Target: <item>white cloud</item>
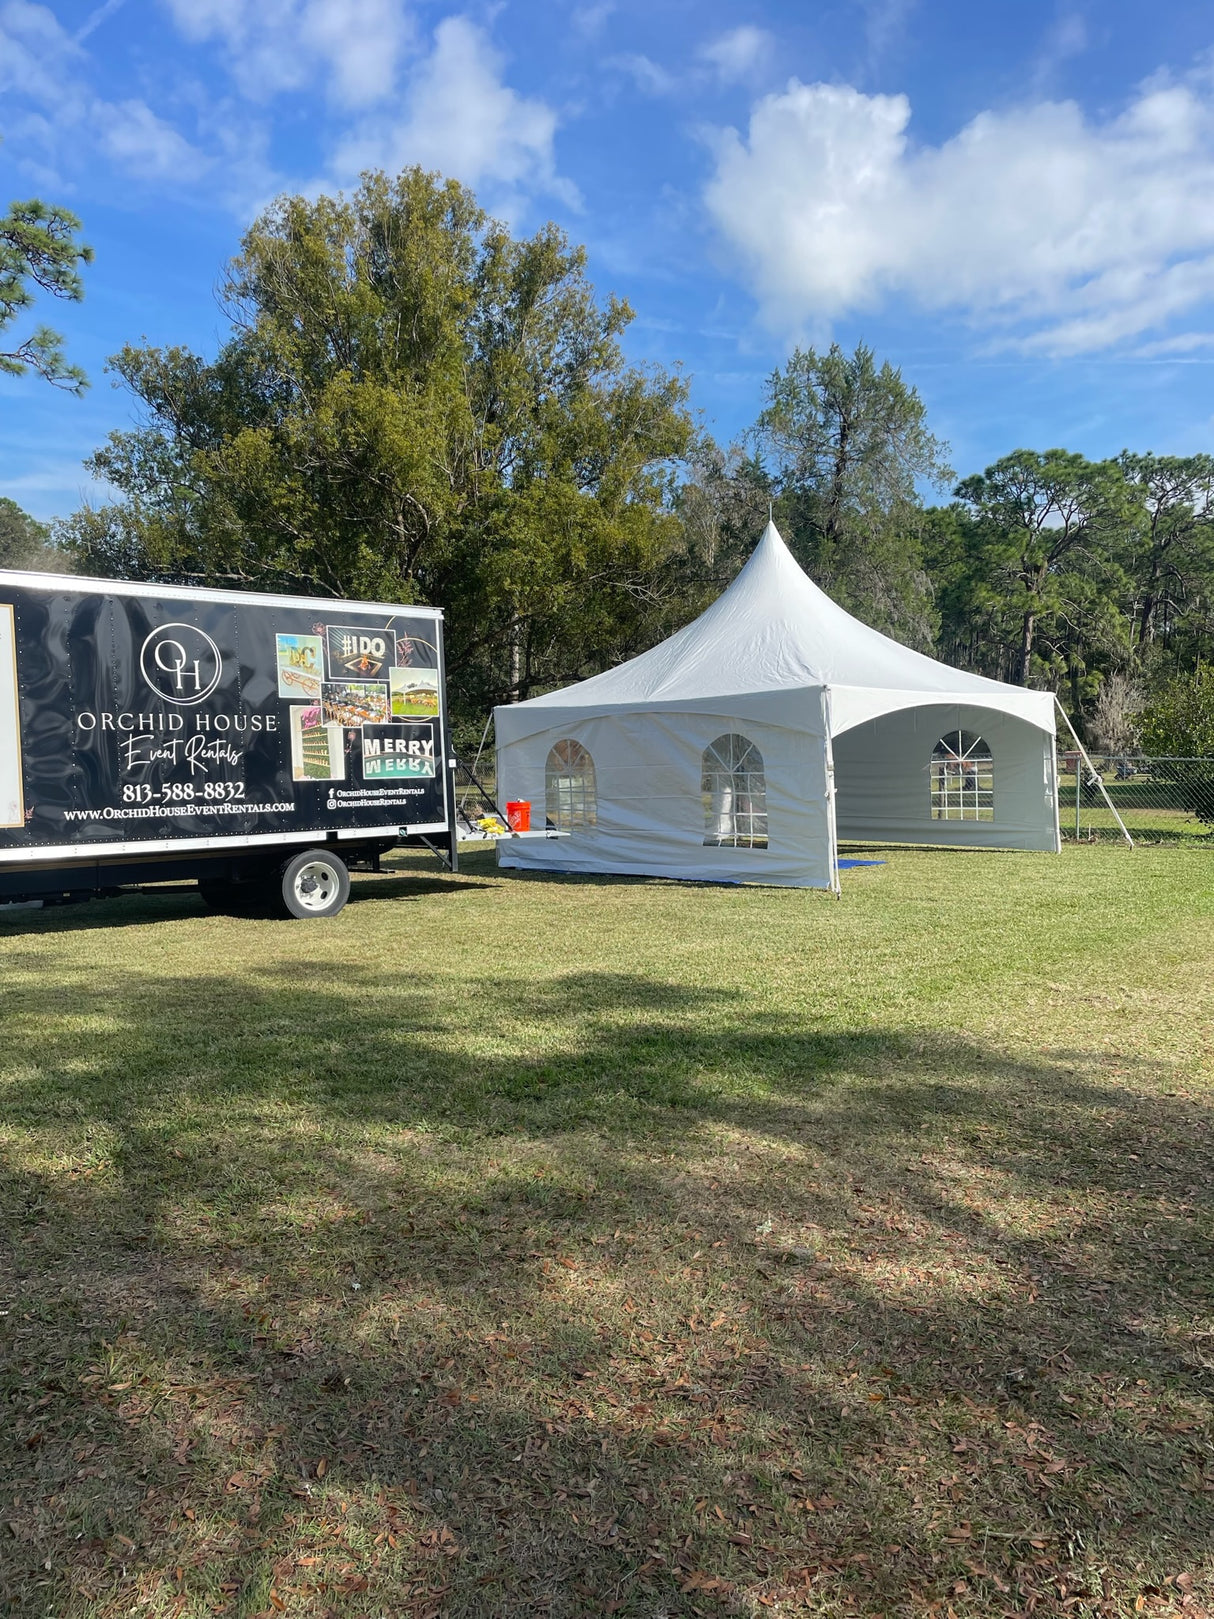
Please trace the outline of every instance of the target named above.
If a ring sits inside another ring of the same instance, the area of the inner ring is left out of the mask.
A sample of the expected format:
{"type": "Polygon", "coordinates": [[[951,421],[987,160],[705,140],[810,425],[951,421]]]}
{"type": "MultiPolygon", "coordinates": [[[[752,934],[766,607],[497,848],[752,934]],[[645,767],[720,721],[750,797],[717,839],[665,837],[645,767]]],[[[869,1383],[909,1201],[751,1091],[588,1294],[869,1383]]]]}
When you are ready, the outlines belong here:
{"type": "Polygon", "coordinates": [[[103,0],[89,15],[73,36],[75,44],[80,44],[124,5],[127,0],[103,0]]]}
{"type": "MultiPolygon", "coordinates": [[[[421,55],[405,0],[207,0],[164,0],[184,36],[193,41],[218,43],[226,57],[236,90],[248,101],[262,101],[278,93],[302,91],[322,79],[330,97],[347,111],[324,173],[345,184],[369,167],[396,170],[411,163],[437,169],[473,187],[485,187],[494,206],[511,213],[523,192],[545,189],[576,205],[576,190],[556,174],[554,147],[557,114],[543,101],[521,95],[503,81],[503,64],[487,33],[464,15],[449,16],[436,26],[430,53],[421,55]]],[[[316,179],[310,190],[332,182],[316,179]]]]}
{"type": "Polygon", "coordinates": [[[557,116],[544,102],[523,97],[502,81],[502,60],[484,31],[463,17],[449,17],[436,27],[433,53],[417,69],[410,84],[402,117],[370,120],[343,141],[333,164],[339,177],[349,177],[368,167],[400,168],[410,164],[436,169],[472,187],[486,187],[507,207],[513,195],[524,190],[547,190],[575,204],[576,190],[556,174],[554,145],[557,116]]]}
{"type": "Polygon", "coordinates": [[[859,0],[865,21],[865,36],[871,65],[887,54],[901,41],[912,13],[916,7],[918,0],[859,0]]]}
{"type": "Polygon", "coordinates": [[[365,105],[387,96],[394,88],[398,62],[413,33],[400,5],[393,0],[313,0],[304,13],[303,34],[307,44],[330,63],[335,98],[349,106],[365,105]]]}
{"type": "Polygon", "coordinates": [[[866,95],[849,86],[791,83],[754,105],[746,137],[731,129],[715,133],[716,168],[704,195],[709,212],[741,265],[769,326],[789,334],[906,296],[925,308],[983,318],[1026,347],[1060,354],[1102,348],[1157,326],[1214,296],[1214,97],[1209,78],[1145,84],[1121,116],[1102,122],[1089,119],[1074,102],[1041,102],[1001,112],[982,112],[943,145],[915,147],[907,136],[912,108],[904,95],[866,95]]]}
{"type": "Polygon", "coordinates": [[[49,8],[23,0],[6,0],[0,7],[0,88],[44,105],[51,104],[64,92],[71,98],[71,78],[81,54],[49,8]]]}
{"type": "Polygon", "coordinates": [[[82,141],[102,150],[122,173],[139,179],[193,181],[209,167],[207,158],[181,134],[137,98],[115,103],[93,94],[86,81],[87,59],[77,39],[70,38],[49,8],[24,0],[6,0],[0,7],[0,88],[9,93],[10,104],[23,103],[22,116],[9,115],[9,134],[20,133],[19,161],[46,177],[54,176],[56,165],[80,150],[82,141]]]}
{"type": "Polygon", "coordinates": [[[620,57],[607,57],[607,66],[626,74],[645,96],[671,96],[678,88],[678,80],[674,74],[641,52],[632,52],[620,57]]]}
{"type": "Polygon", "coordinates": [[[1183,358],[1189,355],[1195,355],[1205,350],[1214,349],[1214,332],[1203,332],[1189,331],[1176,334],[1168,338],[1142,345],[1134,351],[1136,357],[1155,359],[1183,358]]]}
{"type": "Polygon", "coordinates": [[[1083,53],[1088,47],[1088,31],[1086,21],[1082,14],[1077,12],[1065,12],[1059,15],[1047,36],[1047,48],[1054,57],[1066,59],[1083,53]]]}
{"type": "Polygon", "coordinates": [[[592,0],[592,3],[576,6],[570,18],[574,34],[586,40],[591,40],[598,37],[607,21],[616,9],[616,0],[592,0]]]}
{"type": "Polygon", "coordinates": [[[1066,64],[1086,51],[1089,45],[1087,22],[1080,12],[1063,10],[1056,17],[1047,31],[1037,52],[1031,75],[1033,92],[1041,96],[1052,83],[1066,64]]]}
{"type": "Polygon", "coordinates": [[[90,120],[106,153],[126,172],[140,179],[186,182],[199,178],[209,166],[207,159],[175,129],[159,117],[141,101],[130,100],[115,104],[97,101],[92,104],[90,120]]]}
{"type": "Polygon", "coordinates": [[[764,67],[770,57],[773,43],[771,35],[767,31],[751,25],[742,25],[703,45],[698,52],[699,57],[713,68],[723,82],[731,83],[747,80],[764,67]]]}
{"type": "Polygon", "coordinates": [[[641,53],[613,55],[604,64],[623,73],[633,80],[638,90],[647,95],[660,96],[671,94],[679,87],[677,78],[646,55],[641,53]]]}
{"type": "Polygon", "coordinates": [[[347,107],[365,107],[383,99],[394,89],[399,65],[412,38],[412,25],[402,0],[165,0],[182,35],[195,42],[217,41],[224,48],[232,75],[244,95],[259,100],[284,91],[298,90],[323,76],[332,99],[347,107]]]}
{"type": "Polygon", "coordinates": [[[762,73],[772,56],[773,38],[766,30],[745,24],[700,44],[695,54],[696,65],[680,74],[669,69],[642,53],[619,53],[606,58],[603,65],[629,77],[642,94],[653,97],[666,97],[703,89],[707,82],[730,84],[752,81],[762,73]]]}
{"type": "Polygon", "coordinates": [[[217,43],[231,59],[233,93],[214,96],[195,79],[174,83],[175,123],[141,99],[104,100],[90,88],[91,61],[81,43],[123,0],[102,0],[73,39],[48,7],[29,0],[0,0],[0,90],[6,97],[5,130],[12,154],[40,186],[67,186],[67,177],[90,155],[107,160],[125,176],[165,187],[205,182],[233,211],[245,216],[281,188],[267,156],[267,114],[256,105],[273,92],[294,91],[315,101],[314,85],[323,79],[331,99],[343,108],[332,158],[314,188],[352,181],[365,167],[399,168],[412,162],[438,169],[486,192],[486,202],[508,216],[518,212],[523,196],[542,189],[577,207],[577,190],[557,174],[554,151],[557,115],[545,101],[521,95],[504,81],[502,60],[485,31],[461,15],[440,22],[425,56],[413,44],[402,0],[177,0],[165,0],[189,40],[217,43]],[[406,45],[412,48],[413,70],[402,75],[406,45]],[[190,140],[179,122],[188,115],[190,140]]]}

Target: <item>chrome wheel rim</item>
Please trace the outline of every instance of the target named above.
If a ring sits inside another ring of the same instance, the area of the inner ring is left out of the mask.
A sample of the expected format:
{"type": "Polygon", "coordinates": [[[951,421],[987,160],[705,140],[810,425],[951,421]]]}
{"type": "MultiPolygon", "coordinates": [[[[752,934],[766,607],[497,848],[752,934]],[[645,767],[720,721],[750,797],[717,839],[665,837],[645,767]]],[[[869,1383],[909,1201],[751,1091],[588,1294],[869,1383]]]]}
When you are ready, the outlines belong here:
{"type": "Polygon", "coordinates": [[[309,861],[294,876],[292,885],[294,896],[299,905],[309,911],[320,911],[326,909],[339,892],[339,883],[336,871],[324,861],[309,861]]]}

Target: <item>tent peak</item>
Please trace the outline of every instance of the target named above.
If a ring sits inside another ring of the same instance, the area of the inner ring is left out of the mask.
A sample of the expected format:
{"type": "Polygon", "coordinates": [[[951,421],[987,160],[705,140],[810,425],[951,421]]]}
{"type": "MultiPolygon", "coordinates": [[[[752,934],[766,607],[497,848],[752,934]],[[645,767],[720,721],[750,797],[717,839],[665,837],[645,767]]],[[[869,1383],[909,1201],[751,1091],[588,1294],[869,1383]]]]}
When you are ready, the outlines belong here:
{"type": "MultiPolygon", "coordinates": [[[[971,700],[1017,712],[1036,700],[1019,689],[943,664],[896,641],[857,619],[818,586],[798,563],[771,516],[746,563],[725,590],[694,620],[662,643],[623,664],[569,688],[535,697],[521,707],[544,708],[674,702],[812,687],[844,688],[874,694],[925,694],[943,701],[971,700]]],[[[874,712],[884,712],[891,699],[873,695],[874,712]]]]}
{"type": "Polygon", "coordinates": [[[788,562],[807,579],[774,521],[770,516],[744,565],[731,584],[736,584],[743,575],[751,571],[757,563],[760,569],[764,563],[788,562]]]}
{"type": "Polygon", "coordinates": [[[763,530],[755,547],[756,553],[765,545],[781,548],[786,551],[788,550],[787,544],[775,523],[773,518],[769,514],[769,519],[763,530]]]}
{"type": "Polygon", "coordinates": [[[783,600],[790,588],[797,597],[803,592],[815,597],[820,594],[819,589],[798,562],[773,519],[769,519],[748,559],[717,602],[724,603],[734,597],[735,593],[744,594],[756,588],[769,592],[771,607],[783,600]]]}

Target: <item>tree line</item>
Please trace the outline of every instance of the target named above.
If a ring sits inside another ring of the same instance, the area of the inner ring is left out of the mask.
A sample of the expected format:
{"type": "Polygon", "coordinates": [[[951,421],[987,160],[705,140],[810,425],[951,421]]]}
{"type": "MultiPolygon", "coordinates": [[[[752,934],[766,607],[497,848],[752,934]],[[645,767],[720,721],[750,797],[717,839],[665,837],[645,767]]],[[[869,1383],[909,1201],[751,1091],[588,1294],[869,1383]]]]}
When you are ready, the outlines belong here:
{"type": "MultiPolygon", "coordinates": [[[[647,648],[698,614],[738,572],[771,511],[799,561],[822,588],[862,620],[942,660],[1000,679],[1057,690],[1082,736],[1111,752],[1130,747],[1160,705],[1205,682],[1214,631],[1214,457],[1129,452],[1099,462],[1062,449],[1018,450],[958,481],[915,388],[867,348],[798,349],[769,378],[754,426],[729,448],[697,429],[682,373],[627,363],[621,341],[634,314],[623,300],[595,296],[583,252],[552,225],[520,238],[486,216],[466,187],[413,168],[395,177],[368,173],[352,196],[279,199],[248,230],[220,288],[230,331],[212,360],[181,347],[126,346],[110,363],[135,403],[136,424],[112,435],[87,464],[115,493],[43,531],[9,502],[0,504],[0,566],[42,562],[105,576],[437,604],[445,610],[452,695],[459,720],[471,728],[490,707],[586,676],[647,648]]],[[[56,296],[79,297],[78,264],[89,262],[73,217],[35,203],[17,205],[0,240],[0,328],[26,307],[29,280],[56,296]]],[[[85,379],[65,361],[56,335],[43,329],[0,362],[79,391],[85,379]]]]}

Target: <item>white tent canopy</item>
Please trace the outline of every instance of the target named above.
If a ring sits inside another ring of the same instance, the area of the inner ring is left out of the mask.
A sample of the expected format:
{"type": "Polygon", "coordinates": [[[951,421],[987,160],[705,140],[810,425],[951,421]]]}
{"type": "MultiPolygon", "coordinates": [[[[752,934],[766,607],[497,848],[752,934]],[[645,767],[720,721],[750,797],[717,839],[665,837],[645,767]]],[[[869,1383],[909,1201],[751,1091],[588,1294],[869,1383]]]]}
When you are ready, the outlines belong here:
{"type": "Polygon", "coordinates": [[[530,799],[534,825],[550,824],[569,837],[500,843],[499,858],[504,866],[834,887],[838,838],[1056,850],[1058,845],[1053,696],[950,668],[865,626],[829,599],[801,570],[771,522],[733,585],[694,622],[648,653],[574,686],[495,711],[499,799],[530,799]]]}

